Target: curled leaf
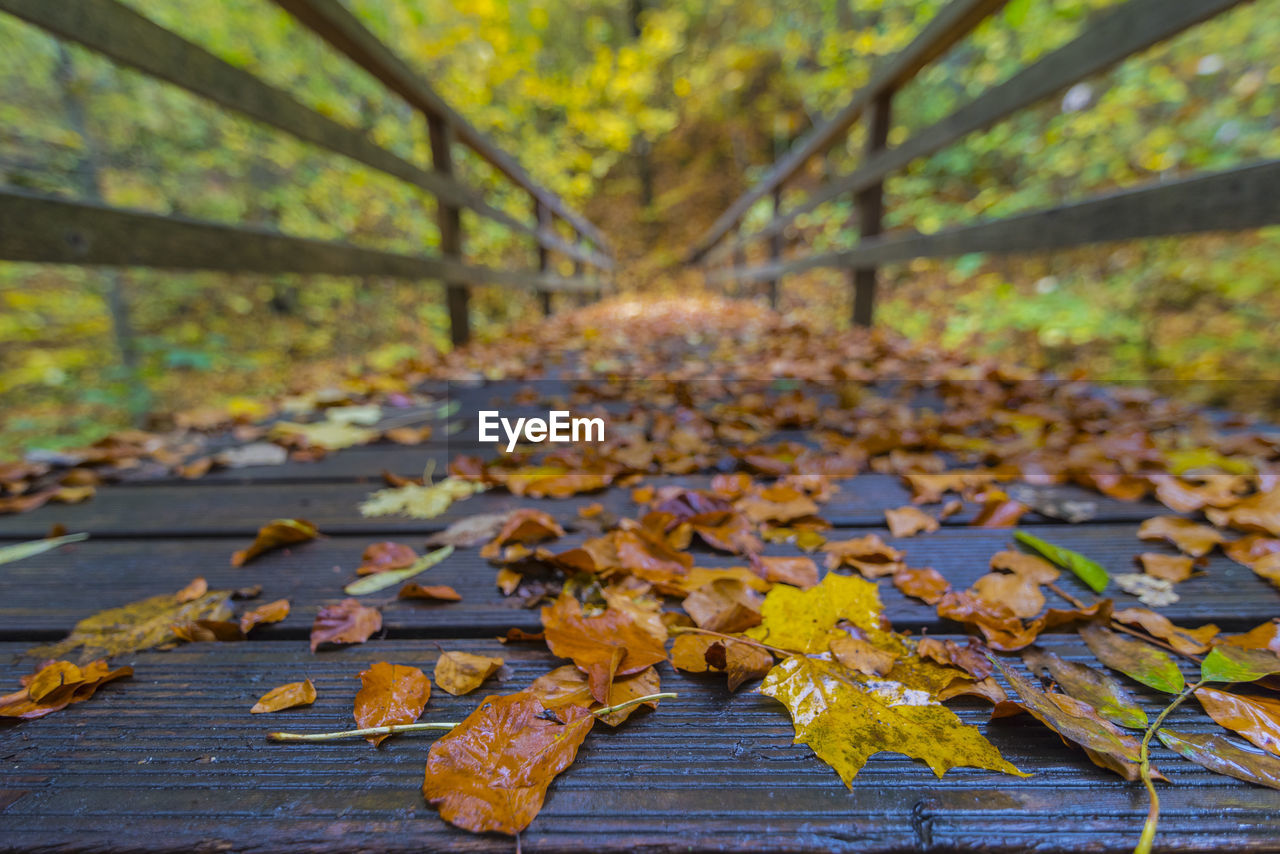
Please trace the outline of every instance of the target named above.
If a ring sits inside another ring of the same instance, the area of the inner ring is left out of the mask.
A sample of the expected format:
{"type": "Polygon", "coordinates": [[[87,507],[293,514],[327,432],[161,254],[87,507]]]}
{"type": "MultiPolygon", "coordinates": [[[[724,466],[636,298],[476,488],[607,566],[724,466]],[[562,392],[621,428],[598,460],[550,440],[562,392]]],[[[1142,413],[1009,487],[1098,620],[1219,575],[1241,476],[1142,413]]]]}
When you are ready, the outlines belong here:
{"type": "Polygon", "coordinates": [[[1144,521],[1139,528],[1138,535],[1140,539],[1151,541],[1163,540],[1172,543],[1183,553],[1192,557],[1200,557],[1209,553],[1215,546],[1225,542],[1222,534],[1210,526],[1199,524],[1183,518],[1174,516],[1159,516],[1144,521]]]}
{"type": "Polygon", "coordinates": [[[23,688],[0,698],[0,718],[30,720],[42,717],[91,698],[101,686],[113,680],[132,675],[132,667],[109,668],[104,658],[81,666],[65,661],[52,661],[45,664],[36,672],[23,680],[23,688]]]}
{"type": "Polygon", "coordinates": [[[299,519],[277,519],[262,527],[259,531],[255,540],[248,548],[234,553],[231,559],[231,566],[239,567],[268,551],[311,540],[318,536],[318,531],[312,523],[299,519]]]}
{"type": "Polygon", "coordinates": [[[573,596],[562,592],[553,605],[542,608],[542,620],[548,646],[554,655],[572,660],[588,676],[593,697],[602,703],[606,700],[608,687],[615,677],[632,674],[666,659],[665,642],[668,634],[657,611],[638,606],[624,596],[607,594],[608,606],[600,615],[588,616],[573,596]]]}
{"type": "Polygon", "coordinates": [[[312,704],[315,700],[317,695],[313,684],[309,678],[301,682],[289,683],[275,688],[263,695],[250,711],[254,714],[273,712],[295,707],[312,704]]]}
{"type": "Polygon", "coordinates": [[[676,637],[671,653],[674,668],[690,673],[723,672],[727,674],[729,691],[735,691],[744,682],[764,677],[775,663],[772,655],[755,644],[741,641],[728,640],[697,634],[681,634],[676,637]]]}

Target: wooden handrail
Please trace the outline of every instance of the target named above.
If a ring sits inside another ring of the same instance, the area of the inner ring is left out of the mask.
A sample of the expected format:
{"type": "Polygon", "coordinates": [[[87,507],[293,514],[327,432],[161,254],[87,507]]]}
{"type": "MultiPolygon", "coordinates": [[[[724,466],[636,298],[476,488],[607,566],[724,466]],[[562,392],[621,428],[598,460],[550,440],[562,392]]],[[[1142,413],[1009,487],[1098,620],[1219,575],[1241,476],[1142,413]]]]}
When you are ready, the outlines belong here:
{"type": "Polygon", "coordinates": [[[861,192],[912,161],[939,151],[969,134],[985,128],[1092,75],[1108,69],[1130,56],[1242,3],[1246,0],[1132,0],[1112,10],[1070,43],[1048,55],[896,147],[871,156],[858,169],[829,181],[798,205],[775,218],[758,231],[738,238],[743,244],[779,234],[801,216],[845,194],[861,192]]]}
{"type": "Polygon", "coordinates": [[[687,263],[698,263],[716,245],[753,205],[780,187],[812,157],[825,151],[841,139],[862,114],[865,108],[884,92],[899,88],[1005,4],[1008,0],[952,0],[907,47],[886,61],[873,72],[871,82],[855,93],[847,104],[832,117],[819,125],[775,163],[756,183],[723,213],[689,253],[687,263]]]}
{"type": "Polygon", "coordinates": [[[1050,250],[1133,239],[1217,231],[1234,231],[1280,224],[1280,160],[1268,160],[1218,172],[1152,184],[1037,211],[947,229],[930,234],[888,234],[866,240],[854,248],[746,268],[735,268],[709,274],[709,280],[769,281],[788,274],[815,269],[869,266],[921,258],[947,257],[979,252],[1010,253],[1050,250]]]}
{"type": "Polygon", "coordinates": [[[355,16],[336,0],[272,0],[278,5],[413,106],[429,116],[435,116],[450,125],[456,138],[526,191],[538,198],[555,214],[565,220],[599,247],[608,248],[608,242],[595,226],[567,205],[555,194],[537,184],[517,162],[495,145],[448,105],[419,75],[364,27],[355,16]]]}
{"type": "Polygon", "coordinates": [[[601,285],[592,279],[571,279],[530,271],[510,271],[466,264],[448,258],[401,254],[342,243],[297,237],[266,229],[224,224],[64,199],[9,189],[0,189],[0,258],[12,261],[96,266],[267,273],[286,273],[421,279],[430,278],[469,284],[593,292],[601,285]]]}

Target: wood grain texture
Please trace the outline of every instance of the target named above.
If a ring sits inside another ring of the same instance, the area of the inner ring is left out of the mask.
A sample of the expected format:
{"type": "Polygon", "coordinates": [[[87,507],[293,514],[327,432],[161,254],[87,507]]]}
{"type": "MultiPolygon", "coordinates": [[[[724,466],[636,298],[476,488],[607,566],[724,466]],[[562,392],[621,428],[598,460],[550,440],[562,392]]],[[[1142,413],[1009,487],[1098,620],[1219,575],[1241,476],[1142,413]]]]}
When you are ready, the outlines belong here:
{"type": "MultiPolygon", "coordinates": [[[[0,729],[0,751],[6,771],[0,850],[81,851],[191,851],[442,850],[510,852],[511,839],[463,834],[441,821],[418,793],[430,736],[395,736],[376,751],[360,740],[321,745],[273,745],[262,738],[267,730],[320,731],[350,727],[358,672],[377,660],[411,664],[429,671],[440,650],[434,642],[377,640],[364,645],[311,656],[303,641],[192,646],[129,657],[137,675],[104,688],[92,701],[28,724],[0,729]],[[304,677],[312,678],[319,694],[315,706],[253,717],[247,709],[267,688],[304,677]]],[[[1027,716],[987,724],[987,707],[960,703],[952,706],[965,721],[980,726],[1013,764],[1036,773],[1026,780],[961,768],[938,780],[922,765],[893,754],[875,755],[847,791],[833,772],[792,740],[791,726],[781,705],[748,691],[729,696],[720,680],[680,675],[661,665],[663,688],[681,695],[611,731],[593,731],[572,767],[553,784],[543,811],[521,839],[525,851],[892,851],[924,848],[994,851],[1130,851],[1147,811],[1142,788],[1101,770],[1027,716]]],[[[1182,851],[1269,850],[1280,832],[1280,792],[1251,787],[1178,760],[1157,743],[1152,757],[1174,784],[1162,787],[1161,849],[1182,851]]],[[[457,720],[484,696],[517,690],[559,663],[544,650],[502,646],[495,642],[452,640],[440,647],[503,656],[508,664],[480,693],[462,697],[433,694],[423,720],[457,720]]],[[[1214,727],[1194,706],[1183,706],[1169,721],[1176,730],[1205,731],[1214,727]]],[[[16,644],[0,645],[5,685],[29,668],[16,644]]],[[[1092,661],[1078,640],[1046,643],[1047,647],[1072,659],[1092,661]]],[[[1140,686],[1130,685],[1150,712],[1160,701],[1140,686]]]]}

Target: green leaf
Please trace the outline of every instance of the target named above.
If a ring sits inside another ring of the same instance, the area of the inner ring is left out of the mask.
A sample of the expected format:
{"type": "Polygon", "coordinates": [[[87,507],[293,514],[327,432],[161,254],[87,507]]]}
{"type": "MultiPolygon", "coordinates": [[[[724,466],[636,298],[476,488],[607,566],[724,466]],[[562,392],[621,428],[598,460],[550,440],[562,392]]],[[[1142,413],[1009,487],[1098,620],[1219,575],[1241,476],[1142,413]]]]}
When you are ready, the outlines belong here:
{"type": "Polygon", "coordinates": [[[1251,649],[1225,645],[1212,648],[1201,664],[1201,677],[1203,682],[1219,682],[1226,683],[1255,681],[1280,672],[1280,657],[1267,650],[1251,649]]]}
{"type": "Polygon", "coordinates": [[[1024,662],[1034,672],[1048,672],[1067,694],[1090,705],[1104,718],[1120,726],[1133,729],[1146,729],[1149,724],[1148,716],[1128,690],[1109,674],[1082,664],[1065,660],[1054,654],[1033,647],[1022,654],[1024,662]]]}
{"type": "Polygon", "coordinates": [[[9,563],[44,553],[65,544],[83,541],[89,538],[89,533],[77,533],[63,536],[20,543],[0,548],[0,564],[9,563]]]}
{"type": "Polygon", "coordinates": [[[1175,661],[1164,651],[1141,641],[1114,633],[1096,624],[1088,624],[1080,629],[1080,634],[1099,661],[1108,667],[1122,673],[1147,686],[1171,694],[1178,694],[1185,686],[1185,681],[1175,661]]]}
{"type": "Polygon", "coordinates": [[[1086,556],[1050,543],[1023,531],[1015,531],[1014,536],[1018,542],[1036,551],[1059,566],[1070,570],[1096,593],[1103,593],[1109,582],[1109,576],[1106,570],[1099,564],[1086,556]]]}
{"type": "Polygon", "coordinates": [[[449,544],[437,550],[426,554],[409,567],[368,575],[346,586],[343,592],[353,596],[364,595],[381,590],[417,575],[437,564],[453,553],[454,547],[449,544]]]}

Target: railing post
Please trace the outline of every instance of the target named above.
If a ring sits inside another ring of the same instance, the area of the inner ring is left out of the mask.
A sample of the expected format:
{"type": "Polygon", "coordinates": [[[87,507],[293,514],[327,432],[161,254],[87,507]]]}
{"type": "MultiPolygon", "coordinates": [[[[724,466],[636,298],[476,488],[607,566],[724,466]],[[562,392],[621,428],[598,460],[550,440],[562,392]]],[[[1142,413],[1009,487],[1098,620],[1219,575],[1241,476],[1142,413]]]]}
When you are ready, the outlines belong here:
{"type": "MultiPolygon", "coordinates": [[[[585,263],[578,259],[574,259],[573,274],[574,278],[582,278],[585,272],[585,263]]],[[[592,301],[591,295],[585,291],[580,291],[578,302],[580,306],[584,306],[588,304],[592,301]]],[[[583,245],[582,236],[575,230],[575,237],[574,242],[580,249],[583,245]]]]}
{"type": "MultiPolygon", "coordinates": [[[[446,297],[450,322],[450,333],[452,342],[456,347],[466,344],[470,337],[469,310],[469,292],[467,284],[446,281],[446,297]]],[[[437,198],[438,224],[440,235],[440,247],[442,255],[449,260],[462,261],[462,244],[461,209],[437,198]]],[[[453,131],[447,120],[435,115],[428,115],[428,123],[433,165],[435,171],[445,177],[451,177],[453,173],[451,145],[453,140],[453,131]]]]}
{"type": "MultiPolygon", "coordinates": [[[[551,212],[538,196],[533,195],[534,209],[537,230],[538,268],[540,274],[544,274],[550,269],[550,253],[543,241],[543,232],[552,230],[552,217],[551,212]]],[[[539,294],[542,309],[544,316],[551,316],[553,308],[553,294],[551,290],[543,289],[539,294]]]]}
{"type": "MultiPolygon", "coordinates": [[[[776,263],[781,260],[783,245],[783,238],[781,232],[771,236],[769,240],[769,257],[770,263],[776,263]]],[[[778,306],[780,282],[778,278],[772,278],[765,283],[770,307],[776,310],[778,306]]],[[[773,217],[780,215],[782,203],[782,183],[775,187],[772,195],[773,205],[773,217]]]]}
{"type": "MultiPolygon", "coordinates": [[[[877,279],[877,268],[872,266],[854,268],[851,272],[853,291],[852,321],[854,325],[868,327],[872,325],[877,279]]],[[[858,220],[860,242],[881,233],[884,202],[882,180],[857,194],[855,204],[858,220]]],[[[869,121],[866,149],[867,159],[886,148],[891,121],[891,106],[893,91],[889,89],[879,94],[872,105],[869,121]]]]}

